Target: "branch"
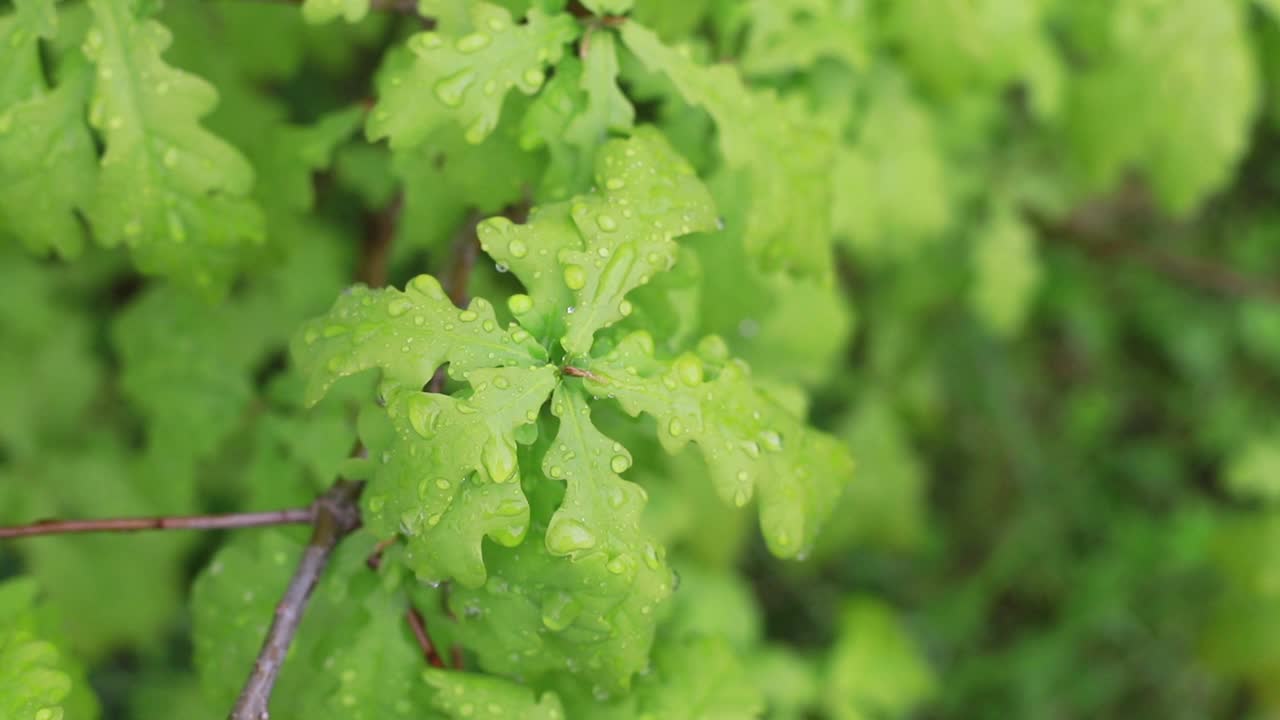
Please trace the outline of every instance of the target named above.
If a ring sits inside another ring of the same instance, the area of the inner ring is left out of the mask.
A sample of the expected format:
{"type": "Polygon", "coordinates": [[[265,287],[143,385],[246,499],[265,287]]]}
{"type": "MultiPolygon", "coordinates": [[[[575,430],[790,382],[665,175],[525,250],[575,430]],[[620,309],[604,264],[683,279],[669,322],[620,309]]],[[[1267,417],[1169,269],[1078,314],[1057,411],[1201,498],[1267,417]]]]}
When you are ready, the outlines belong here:
{"type": "Polygon", "coordinates": [[[397,193],[386,208],[369,216],[366,226],[366,232],[361,249],[356,277],[360,281],[372,288],[384,287],[387,283],[388,266],[392,244],[397,231],[399,220],[403,207],[403,193],[397,193]]]}
{"type": "MultiPolygon", "coordinates": [[[[452,303],[459,308],[465,307],[469,301],[468,288],[470,277],[478,257],[479,243],[476,229],[479,218],[473,214],[465,222],[453,244],[453,248],[448,276],[444,278],[444,287],[452,303]]],[[[443,393],[447,377],[445,368],[440,367],[428,383],[427,392],[443,393]]]]}
{"type": "Polygon", "coordinates": [[[273,511],[216,515],[172,516],[86,520],[66,520],[44,519],[22,526],[0,527],[0,539],[18,538],[47,535],[101,532],[132,532],[152,530],[202,530],[244,528],[279,525],[312,523],[314,518],[313,509],[309,507],[273,511]]]}
{"type": "Polygon", "coordinates": [[[314,502],[314,531],[283,597],[276,607],[274,618],[252,671],[230,715],[230,720],[265,720],[269,718],[269,701],[281,667],[291,645],[310,597],[335,547],[344,537],[358,528],[361,524],[358,500],[364,483],[340,481],[314,502]]]}
{"type": "Polygon", "coordinates": [[[1270,278],[1248,275],[1228,266],[1198,257],[1176,253],[1156,245],[1133,241],[1125,233],[1112,230],[1113,219],[1106,215],[1100,222],[1083,209],[1059,222],[1032,215],[1032,219],[1045,237],[1078,247],[1090,256],[1102,260],[1122,259],[1142,265],[1180,284],[1230,298],[1248,298],[1280,302],[1280,283],[1270,278]]]}

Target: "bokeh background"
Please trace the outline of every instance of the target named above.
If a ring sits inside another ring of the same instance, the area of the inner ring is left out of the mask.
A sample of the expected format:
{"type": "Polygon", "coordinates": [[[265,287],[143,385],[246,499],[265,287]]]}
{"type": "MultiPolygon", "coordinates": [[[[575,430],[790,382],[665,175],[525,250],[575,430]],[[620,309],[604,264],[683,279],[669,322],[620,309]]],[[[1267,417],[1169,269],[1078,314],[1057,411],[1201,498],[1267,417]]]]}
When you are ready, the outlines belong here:
{"type": "MultiPolygon", "coordinates": [[[[815,271],[773,274],[750,265],[739,243],[707,243],[688,253],[701,276],[697,327],[673,326],[673,333],[718,332],[759,372],[806,388],[815,420],[851,446],[858,474],[819,544],[802,564],[769,559],[748,516],[717,505],[702,481],[679,485],[670,478],[705,474],[690,457],[636,464],[636,477],[652,488],[651,522],[680,559],[684,596],[705,599],[694,621],[730,635],[769,701],[771,718],[1161,718],[1280,718],[1280,113],[1280,1],[1259,0],[639,0],[633,15],[703,60],[725,60],[812,129],[812,142],[765,149],[794,170],[774,197],[745,201],[716,154],[707,113],[655,89],[656,80],[624,56],[623,80],[642,120],[657,124],[713,184],[731,236],[773,217],[787,241],[818,254],[815,271]]],[[[158,14],[176,37],[165,58],[217,86],[221,102],[206,123],[253,160],[273,242],[219,307],[137,274],[121,253],[89,248],[75,263],[43,258],[6,239],[0,246],[0,520],[272,508],[305,502],[345,458],[352,430],[340,407],[302,417],[283,348],[299,321],[324,309],[349,280],[362,246],[389,240],[391,282],[446,269],[461,229],[522,199],[557,153],[507,128],[463,158],[407,163],[336,130],[298,135],[264,133],[285,119],[303,125],[365,99],[384,52],[417,27],[410,19],[378,12],[357,24],[306,25],[289,3],[171,1],[158,14]],[[274,168],[271,151],[289,141],[320,170],[312,184],[274,168]]],[[[81,658],[107,718],[222,717],[204,701],[192,670],[187,587],[225,537],[218,535],[63,538],[0,545],[0,578],[27,573],[40,581],[67,645],[81,658]]],[[[80,4],[61,6],[66,31],[48,52],[65,52],[89,21],[80,4]]],[[[481,260],[471,277],[472,294],[502,293],[511,280],[481,260]]],[[[11,18],[0,1],[0,39],[11,18]]]]}

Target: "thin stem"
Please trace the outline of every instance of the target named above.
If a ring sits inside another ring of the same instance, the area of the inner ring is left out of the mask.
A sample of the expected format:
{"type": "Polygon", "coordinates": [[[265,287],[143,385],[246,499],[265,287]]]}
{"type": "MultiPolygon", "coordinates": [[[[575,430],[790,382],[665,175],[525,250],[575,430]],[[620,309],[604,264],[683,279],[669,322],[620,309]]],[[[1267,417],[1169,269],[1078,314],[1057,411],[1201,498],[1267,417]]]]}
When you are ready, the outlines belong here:
{"type": "Polygon", "coordinates": [[[77,520],[43,519],[26,525],[6,527],[0,527],[0,539],[17,538],[48,535],[105,532],[132,532],[154,530],[201,530],[242,528],[294,524],[307,524],[313,522],[313,509],[309,507],[273,511],[216,515],[178,516],[77,520]]]}
{"type": "Polygon", "coordinates": [[[414,607],[409,607],[406,612],[406,619],[427,662],[433,667],[444,668],[445,664],[443,659],[438,652],[427,631],[425,620],[421,613],[414,607]]]}
{"type": "Polygon", "coordinates": [[[266,720],[270,717],[269,702],[282,665],[295,636],[310,597],[338,543],[361,525],[358,501],[364,483],[340,481],[314,502],[314,531],[285,592],[275,611],[273,620],[251,673],[230,715],[230,720],[266,720]]]}
{"type": "Polygon", "coordinates": [[[391,250],[403,208],[403,195],[398,193],[384,209],[369,216],[366,227],[366,232],[359,259],[359,266],[356,274],[358,280],[373,288],[384,287],[387,282],[391,250]]]}

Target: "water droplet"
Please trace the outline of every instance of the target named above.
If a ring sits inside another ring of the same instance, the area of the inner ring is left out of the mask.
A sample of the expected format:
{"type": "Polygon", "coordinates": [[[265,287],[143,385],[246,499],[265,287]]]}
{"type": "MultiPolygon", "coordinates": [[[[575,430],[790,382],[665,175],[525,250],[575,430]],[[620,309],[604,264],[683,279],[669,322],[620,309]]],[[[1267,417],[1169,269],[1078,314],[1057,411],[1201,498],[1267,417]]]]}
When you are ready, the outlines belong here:
{"type": "Polygon", "coordinates": [[[524,512],[526,505],[518,500],[512,500],[508,499],[503,501],[495,508],[494,512],[498,515],[507,517],[518,516],[524,512]]]}
{"type": "Polygon", "coordinates": [[[419,275],[412,279],[409,284],[409,288],[418,293],[433,299],[443,299],[445,295],[439,281],[435,278],[429,275],[419,275]]]}
{"type": "Polygon", "coordinates": [[[645,563],[649,568],[655,570],[660,567],[661,561],[658,550],[654,545],[650,543],[645,546],[643,554],[645,563]]]}
{"type": "Polygon", "coordinates": [[[605,187],[610,190],[621,190],[625,185],[625,180],[615,177],[607,180],[605,184],[605,187]]]}
{"type": "Polygon", "coordinates": [[[412,302],[404,298],[400,298],[390,302],[387,307],[388,314],[392,317],[400,317],[412,308],[412,302]]]}
{"type": "Polygon", "coordinates": [[[783,449],[783,440],[780,434],[772,430],[766,430],[761,432],[759,436],[766,449],[777,453],[783,449]]]}
{"type": "Polygon", "coordinates": [[[619,304],[618,311],[624,317],[628,317],[633,311],[633,304],[628,300],[623,299],[619,304]]]}
{"type": "Polygon", "coordinates": [[[606,214],[602,214],[596,217],[596,223],[599,228],[607,232],[611,232],[616,230],[618,226],[617,221],[611,216],[606,214]]]}
{"type": "Polygon", "coordinates": [[[494,483],[505,483],[516,475],[517,464],[516,450],[513,443],[499,438],[492,438],[481,450],[481,463],[494,483]]]}
{"type": "Polygon", "coordinates": [[[545,81],[545,73],[540,69],[535,67],[525,71],[522,78],[527,85],[534,86],[539,86],[545,81]]]}
{"type": "Polygon", "coordinates": [[[556,632],[563,630],[571,625],[581,612],[582,608],[578,601],[566,593],[558,593],[543,604],[542,613],[543,624],[549,629],[556,632]]]}
{"type": "Polygon", "coordinates": [[[627,470],[631,465],[631,460],[627,455],[621,454],[613,456],[610,462],[611,469],[616,473],[621,473],[627,470]]]}
{"type": "Polygon", "coordinates": [[[439,407],[427,395],[419,393],[411,396],[407,399],[409,420],[411,425],[416,433],[425,439],[434,437],[436,430],[436,424],[439,419],[439,407]]]}
{"type": "Polygon", "coordinates": [[[455,44],[456,49],[460,52],[469,54],[476,52],[488,46],[491,42],[491,37],[483,33],[472,33],[458,39],[455,44]]]}
{"type": "Polygon", "coordinates": [[[605,566],[611,573],[620,575],[634,569],[635,564],[630,555],[620,554],[609,561],[605,566]]]}
{"type": "Polygon", "coordinates": [[[516,315],[523,315],[533,309],[533,301],[528,295],[522,294],[517,294],[511,296],[508,300],[508,306],[512,313],[516,315]]]}
{"type": "Polygon", "coordinates": [[[749,492],[745,488],[740,488],[735,492],[734,499],[734,504],[738,507],[742,507],[746,505],[750,498],[749,492]]]}
{"type": "Polygon", "coordinates": [[[370,512],[375,513],[381,512],[385,506],[386,498],[380,495],[376,495],[369,498],[367,502],[367,506],[370,512]]]}
{"type": "Polygon", "coordinates": [[[565,267],[563,274],[566,285],[572,290],[580,290],[586,285],[586,272],[580,265],[572,264],[565,267]]]}
{"type": "Polygon", "coordinates": [[[475,311],[469,310],[464,310],[458,316],[460,321],[466,323],[471,322],[477,319],[478,315],[475,311]]]}
{"type": "Polygon", "coordinates": [[[677,375],[686,386],[695,387],[702,383],[704,375],[704,370],[702,361],[694,355],[686,353],[677,358],[674,364],[674,369],[677,375]]]}
{"type": "Polygon", "coordinates": [[[457,107],[461,105],[463,97],[466,91],[476,79],[476,72],[472,70],[465,70],[438,82],[435,87],[435,94],[444,104],[450,107],[457,107]]]}
{"type": "Polygon", "coordinates": [[[679,418],[672,418],[668,424],[667,428],[670,435],[674,437],[677,437],[684,433],[684,428],[683,424],[679,418]]]}
{"type": "Polygon", "coordinates": [[[546,537],[546,546],[553,554],[566,555],[577,551],[590,549],[596,545],[596,538],[594,534],[579,522],[572,520],[553,521],[552,526],[548,529],[546,537]]]}

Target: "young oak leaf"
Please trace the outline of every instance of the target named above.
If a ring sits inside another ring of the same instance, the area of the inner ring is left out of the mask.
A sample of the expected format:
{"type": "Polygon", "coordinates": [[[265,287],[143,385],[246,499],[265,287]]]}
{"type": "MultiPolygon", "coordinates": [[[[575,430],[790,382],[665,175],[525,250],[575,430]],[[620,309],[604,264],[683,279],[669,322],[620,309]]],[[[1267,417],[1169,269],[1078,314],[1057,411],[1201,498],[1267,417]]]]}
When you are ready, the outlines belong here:
{"type": "Polygon", "coordinates": [[[416,146],[441,125],[454,120],[465,129],[465,140],[477,145],[495,129],[506,94],[514,87],[529,96],[537,91],[546,79],[544,67],[560,60],[564,45],[578,37],[578,25],[569,14],[549,15],[537,8],[530,9],[525,22],[517,25],[506,8],[478,1],[470,9],[471,31],[459,37],[447,37],[436,31],[420,32],[408,41],[417,58],[408,68],[392,68],[380,88],[381,96],[368,121],[367,133],[370,140],[388,138],[393,148],[416,146]]]}
{"type": "Polygon", "coordinates": [[[465,645],[476,653],[483,668],[491,672],[532,678],[564,671],[609,694],[626,691],[633,676],[647,666],[659,612],[674,587],[662,550],[652,545],[637,563],[635,557],[594,552],[576,559],[555,556],[550,549],[560,542],[544,536],[546,517],[535,518],[528,540],[517,548],[495,548],[488,556],[489,577],[483,588],[454,588],[448,601],[458,620],[457,633],[465,645]]]}
{"type": "Polygon", "coordinates": [[[590,375],[584,379],[584,387],[595,396],[615,398],[624,410],[633,416],[643,413],[657,419],[661,444],[672,453],[693,440],[699,447],[721,498],[742,508],[759,489],[761,524],[766,542],[773,553],[784,558],[807,553],[820,527],[852,473],[852,462],[842,444],[827,435],[811,428],[752,381],[746,363],[730,359],[723,341],[713,335],[700,343],[699,354],[686,353],[671,361],[655,359],[653,339],[643,331],[626,336],[609,354],[583,362],[590,375]]]}
{"type": "Polygon", "coordinates": [[[555,694],[550,692],[543,693],[540,698],[530,688],[502,678],[433,668],[422,671],[425,682],[436,690],[431,700],[433,707],[452,720],[506,720],[510,718],[520,718],[526,720],[561,720],[565,717],[561,702],[555,694]]]}
{"type": "Polygon", "coordinates": [[[633,20],[622,26],[621,35],[625,44],[647,69],[665,74],[685,101],[704,108],[716,123],[721,151],[728,169],[743,173],[751,194],[744,241],[749,249],[767,265],[779,266],[800,274],[827,278],[831,275],[830,220],[830,174],[833,139],[795,107],[786,104],[771,92],[750,92],[738,71],[725,63],[707,68],[691,59],[687,54],[663,44],[656,34],[633,20]]]}
{"type": "Polygon", "coordinates": [[[674,238],[691,233],[714,230],[717,226],[714,202],[690,165],[675,152],[656,129],[642,126],[629,141],[608,143],[597,156],[595,179],[599,190],[573,199],[570,212],[583,240],[581,249],[569,247],[560,252],[564,282],[574,294],[575,310],[567,319],[567,331],[560,344],[573,356],[589,352],[595,332],[631,314],[631,306],[625,294],[650,281],[655,273],[669,271],[676,261],[677,247],[674,238]]]}
{"type": "Polygon", "coordinates": [[[264,233],[262,213],[248,197],[253,181],[252,167],[238,151],[200,126],[198,119],[212,110],[218,98],[214,89],[203,80],[167,65],[160,56],[171,40],[170,32],[157,22],[137,19],[131,0],[93,0],[89,3],[94,19],[82,49],[97,68],[89,120],[102,134],[106,147],[90,217],[97,236],[107,246],[125,243],[133,252],[136,264],[143,272],[175,276],[203,289],[218,290],[236,269],[239,245],[247,241],[261,241],[264,233]]]}
{"type": "Polygon", "coordinates": [[[466,371],[466,377],[474,390],[464,397],[409,391],[400,393],[387,408],[397,435],[376,471],[366,494],[366,523],[378,536],[389,537],[398,532],[406,537],[405,561],[420,578],[434,582],[452,578],[467,587],[481,586],[487,578],[481,544],[486,535],[504,546],[520,545],[529,527],[529,505],[521,488],[515,434],[518,427],[536,421],[539,409],[558,381],[551,365],[534,368],[491,368],[466,371]]]}
{"type": "Polygon", "coordinates": [[[537,367],[546,363],[546,352],[525,330],[514,326],[506,330],[499,329],[492,306],[484,299],[475,299],[466,310],[457,310],[434,277],[423,274],[411,280],[404,291],[356,286],[341,295],[327,315],[309,321],[293,339],[291,350],[308,380],[305,402],[314,406],[339,378],[377,367],[381,369],[383,396],[389,399],[396,389],[421,389],[444,362],[456,378],[469,370],[487,367],[537,367]]]}
{"type": "Polygon", "coordinates": [[[561,384],[553,394],[552,411],[560,420],[559,431],[543,462],[543,472],[554,480],[563,480],[566,485],[565,497],[548,524],[546,540],[548,549],[552,554],[576,559],[590,553],[603,551],[610,556],[610,571],[627,572],[643,557],[654,555],[657,549],[644,541],[640,529],[640,517],[647,499],[645,491],[637,484],[623,480],[619,475],[632,465],[630,453],[619,443],[602,434],[592,423],[587,399],[579,389],[561,384]]]}
{"type": "Polygon", "coordinates": [[[627,140],[612,140],[601,149],[596,160],[596,189],[565,204],[546,206],[531,216],[528,223],[520,227],[501,217],[482,222],[477,230],[485,251],[512,271],[530,293],[511,297],[509,306],[525,328],[544,338],[563,327],[562,346],[573,356],[589,352],[595,332],[629,315],[632,308],[625,295],[675,265],[677,250],[676,237],[717,227],[713,200],[692,169],[653,128],[644,127],[627,140]]]}

